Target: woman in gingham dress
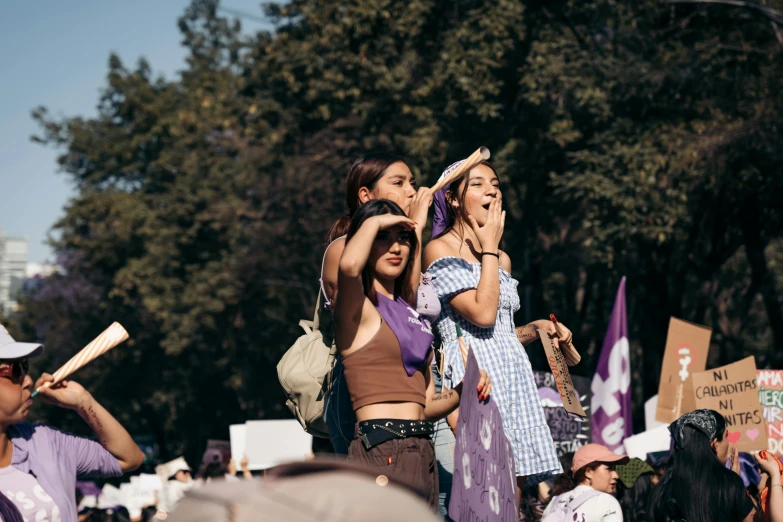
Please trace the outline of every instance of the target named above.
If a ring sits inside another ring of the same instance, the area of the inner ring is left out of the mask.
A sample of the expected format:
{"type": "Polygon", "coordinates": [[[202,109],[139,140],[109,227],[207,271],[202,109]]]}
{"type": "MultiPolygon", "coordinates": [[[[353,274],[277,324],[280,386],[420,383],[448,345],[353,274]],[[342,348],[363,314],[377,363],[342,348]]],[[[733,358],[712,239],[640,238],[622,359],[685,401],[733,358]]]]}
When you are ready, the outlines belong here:
{"type": "MultiPolygon", "coordinates": [[[[517,291],[518,281],[511,276],[511,264],[508,255],[499,250],[505,220],[498,178],[492,167],[483,162],[435,196],[434,240],[426,247],[424,261],[441,302],[441,314],[436,323],[442,339],[445,360],[443,380],[444,388],[449,388],[461,382],[465,371],[454,324],[460,324],[467,345],[474,353],[480,365],[492,377],[494,397],[501,414],[505,432],[512,446],[520,491],[528,477],[531,483],[539,482],[562,471],[540,401],[531,366],[523,345],[536,340],[539,328],[556,335],[552,322],[544,319],[515,330],[513,315],[520,307],[517,291]]],[[[564,328],[565,336],[560,340],[570,342],[571,332],[564,328]]],[[[456,163],[444,172],[444,176],[460,164],[456,163]]]]}

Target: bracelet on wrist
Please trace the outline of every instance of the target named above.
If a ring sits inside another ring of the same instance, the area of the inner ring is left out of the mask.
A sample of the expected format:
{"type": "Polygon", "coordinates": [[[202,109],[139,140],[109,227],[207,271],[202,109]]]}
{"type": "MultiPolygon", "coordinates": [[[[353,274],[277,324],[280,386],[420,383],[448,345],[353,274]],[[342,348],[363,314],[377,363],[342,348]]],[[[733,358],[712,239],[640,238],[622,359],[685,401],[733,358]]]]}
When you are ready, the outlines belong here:
{"type": "Polygon", "coordinates": [[[492,256],[493,256],[499,259],[499,254],[494,252],[482,252],[480,255],[482,258],[487,255],[492,256]]]}

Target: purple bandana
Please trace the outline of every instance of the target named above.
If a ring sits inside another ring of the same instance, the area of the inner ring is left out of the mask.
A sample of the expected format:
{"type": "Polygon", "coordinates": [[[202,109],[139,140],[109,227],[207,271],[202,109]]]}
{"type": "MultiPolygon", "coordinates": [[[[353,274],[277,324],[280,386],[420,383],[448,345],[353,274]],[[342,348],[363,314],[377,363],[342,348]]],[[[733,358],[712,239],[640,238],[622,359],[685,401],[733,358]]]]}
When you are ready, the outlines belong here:
{"type": "MultiPolygon", "coordinates": [[[[433,203],[434,209],[433,223],[432,238],[436,238],[445,230],[448,225],[448,204],[445,197],[448,187],[444,187],[435,194],[433,203]]],[[[440,180],[452,172],[465,161],[461,160],[449,166],[442,174],[439,179],[440,180]]]]}
{"type": "Polygon", "coordinates": [[[389,326],[397,338],[400,345],[403,365],[408,375],[411,376],[419,370],[426,364],[434,337],[429,326],[421,320],[418,313],[414,310],[399,296],[394,301],[379,294],[377,309],[389,326]]]}

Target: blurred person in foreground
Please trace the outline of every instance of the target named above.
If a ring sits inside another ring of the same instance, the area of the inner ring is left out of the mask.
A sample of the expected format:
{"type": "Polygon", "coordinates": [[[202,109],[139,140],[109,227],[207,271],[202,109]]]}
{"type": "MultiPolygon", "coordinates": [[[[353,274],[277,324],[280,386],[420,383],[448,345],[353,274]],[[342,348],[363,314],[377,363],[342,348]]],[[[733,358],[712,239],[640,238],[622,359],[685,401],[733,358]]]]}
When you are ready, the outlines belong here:
{"type": "Polygon", "coordinates": [[[343,460],[319,458],[312,460],[288,464],[267,470],[266,476],[258,480],[234,482],[214,481],[188,493],[166,522],[211,522],[225,520],[236,522],[254,522],[263,520],[293,522],[385,522],[392,521],[439,522],[438,518],[425,501],[429,495],[429,490],[421,484],[409,481],[398,475],[381,474],[362,465],[343,460]]]}
{"type": "Polygon", "coordinates": [[[75,495],[77,478],[98,477],[116,477],[138,468],[144,460],[144,455],[123,426],[86,390],[74,381],[66,380],[53,386],[41,387],[54,381],[51,375],[43,374],[34,385],[29,373],[29,359],[40,354],[44,348],[40,344],[16,342],[0,324],[0,492],[0,516],[4,522],[13,522],[25,520],[60,520],[64,522],[77,522],[77,509],[75,495]],[[41,388],[40,397],[47,403],[76,411],[92,429],[99,442],[76,436],[45,426],[26,422],[32,404],[31,393],[36,388],[41,388]]]}
{"type": "Polygon", "coordinates": [[[553,497],[543,514],[543,521],[563,519],[563,515],[567,515],[569,521],[590,522],[623,522],[622,508],[614,495],[618,478],[615,468],[618,464],[625,464],[629,460],[627,456],[615,454],[605,446],[597,444],[586,444],[575,452],[569,474],[568,471],[557,481],[552,493],[553,497]]]}
{"type": "Polygon", "coordinates": [[[658,484],[653,490],[647,512],[647,522],[685,521],[690,522],[752,522],[755,514],[753,502],[747,493],[739,473],[739,462],[736,450],[729,441],[724,416],[713,410],[702,409],[685,414],[668,427],[675,445],[674,451],[658,484]],[[735,471],[728,469],[725,464],[731,458],[735,471]]]}

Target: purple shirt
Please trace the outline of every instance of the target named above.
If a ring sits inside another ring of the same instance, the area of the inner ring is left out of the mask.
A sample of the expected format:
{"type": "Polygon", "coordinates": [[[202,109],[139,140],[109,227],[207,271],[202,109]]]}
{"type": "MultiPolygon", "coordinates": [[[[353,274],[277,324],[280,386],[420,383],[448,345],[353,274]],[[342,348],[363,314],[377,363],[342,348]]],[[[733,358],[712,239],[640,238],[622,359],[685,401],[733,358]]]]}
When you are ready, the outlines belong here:
{"type": "Polygon", "coordinates": [[[22,472],[12,466],[0,468],[0,491],[14,503],[22,515],[25,522],[61,522],[61,518],[59,508],[48,494],[40,485],[33,475],[22,472]]]}
{"type": "Polygon", "coordinates": [[[76,479],[99,477],[115,477],[123,474],[118,460],[97,442],[60,431],[43,425],[27,423],[20,423],[8,427],[8,434],[13,444],[12,466],[20,471],[34,475],[40,485],[51,497],[59,508],[62,522],[77,522],[77,508],[75,500],[76,479]]]}

